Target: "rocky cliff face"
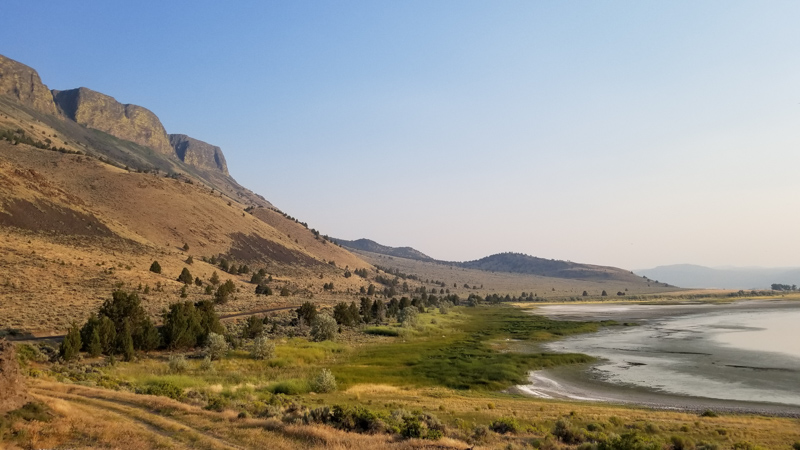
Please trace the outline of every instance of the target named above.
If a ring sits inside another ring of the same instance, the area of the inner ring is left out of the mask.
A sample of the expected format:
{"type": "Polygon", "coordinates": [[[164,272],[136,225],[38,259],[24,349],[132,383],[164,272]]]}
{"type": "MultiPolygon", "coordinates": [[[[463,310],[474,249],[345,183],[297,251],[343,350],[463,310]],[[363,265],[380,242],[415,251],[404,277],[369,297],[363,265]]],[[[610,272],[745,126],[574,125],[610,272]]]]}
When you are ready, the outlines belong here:
{"type": "Polygon", "coordinates": [[[0,55],[0,95],[6,95],[15,99],[22,104],[48,114],[56,114],[57,112],[52,95],[47,87],[42,82],[37,72],[33,69],[23,64],[0,55]]]}
{"type": "Polygon", "coordinates": [[[182,134],[169,134],[169,140],[177,156],[185,163],[203,170],[207,170],[218,171],[229,177],[229,174],[224,156],[220,148],[182,134]]]}
{"type": "Polygon", "coordinates": [[[63,91],[51,91],[57,105],[66,116],[82,125],[108,133],[118,138],[130,141],[150,148],[164,155],[170,156],[174,154],[165,130],[157,116],[147,109],[136,105],[122,104],[111,97],[89,89],[81,88],[63,91]]]}

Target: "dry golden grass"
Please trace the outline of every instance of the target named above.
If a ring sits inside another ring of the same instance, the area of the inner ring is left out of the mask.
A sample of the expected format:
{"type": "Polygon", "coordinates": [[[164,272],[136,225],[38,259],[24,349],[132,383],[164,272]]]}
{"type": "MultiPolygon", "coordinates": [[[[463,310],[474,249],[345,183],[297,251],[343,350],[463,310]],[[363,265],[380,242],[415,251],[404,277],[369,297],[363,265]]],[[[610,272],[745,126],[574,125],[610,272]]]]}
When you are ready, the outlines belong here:
{"type": "Polygon", "coordinates": [[[443,439],[435,442],[414,440],[400,441],[386,434],[368,435],[343,432],[326,426],[286,424],[275,419],[241,419],[229,411],[220,413],[208,411],[161,397],[146,396],[87,387],[37,381],[32,390],[34,396],[48,405],[57,415],[50,423],[31,422],[24,425],[28,429],[31,446],[82,448],[187,448],[230,449],[253,448],[288,449],[304,448],[317,449],[365,449],[386,448],[409,449],[433,448],[446,449],[465,449],[469,445],[452,439],[443,439]]]}

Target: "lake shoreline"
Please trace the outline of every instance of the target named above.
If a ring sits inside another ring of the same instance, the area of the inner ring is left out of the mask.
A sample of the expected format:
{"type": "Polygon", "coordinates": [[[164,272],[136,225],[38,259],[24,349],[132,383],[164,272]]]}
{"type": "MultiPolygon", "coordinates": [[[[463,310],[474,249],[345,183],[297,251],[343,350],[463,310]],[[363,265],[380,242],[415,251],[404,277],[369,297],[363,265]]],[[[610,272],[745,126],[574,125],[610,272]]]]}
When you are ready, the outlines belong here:
{"type": "MultiPolygon", "coordinates": [[[[585,353],[599,358],[599,362],[589,365],[567,366],[530,372],[530,383],[509,388],[509,393],[541,398],[638,406],[655,409],[701,413],[707,410],[736,414],[748,414],[800,418],[800,406],[794,397],[780,395],[792,386],[791,380],[798,372],[798,364],[790,359],[787,373],[766,373],[754,360],[755,352],[722,347],[711,338],[716,331],[698,330],[686,325],[703,318],[732,317],[749,320],[750,315],[762,312],[772,314],[786,308],[793,314],[800,311],[800,303],[777,300],[744,300],[721,304],[693,303],[664,305],[642,304],[576,305],[550,305],[530,312],[558,320],[612,320],[638,323],[639,327],[615,327],[542,345],[536,351],[585,353]],[[758,377],[777,382],[775,392],[770,392],[763,386],[752,385],[758,377]],[[675,331],[671,325],[684,325],[675,331]]],[[[761,354],[762,358],[771,359],[773,354],[761,354]]]]}

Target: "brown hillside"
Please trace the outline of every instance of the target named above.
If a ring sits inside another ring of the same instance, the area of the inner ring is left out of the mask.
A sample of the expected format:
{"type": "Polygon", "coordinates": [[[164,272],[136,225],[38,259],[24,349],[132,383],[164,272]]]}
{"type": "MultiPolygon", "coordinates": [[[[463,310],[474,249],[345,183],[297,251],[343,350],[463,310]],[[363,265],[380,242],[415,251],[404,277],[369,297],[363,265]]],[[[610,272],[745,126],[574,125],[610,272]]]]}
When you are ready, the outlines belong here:
{"type": "MultiPolygon", "coordinates": [[[[220,307],[221,312],[236,312],[298,303],[312,297],[324,301],[327,295],[322,289],[323,283],[334,282],[338,291],[356,292],[363,284],[359,277],[344,278],[344,265],[353,268],[370,266],[340,247],[318,242],[309,230],[273,211],[258,213],[276,224],[278,228],[244,211],[244,205],[229,200],[205,187],[182,180],[126,171],[85,156],[61,153],[0,140],[0,290],[4,313],[0,320],[0,328],[20,328],[29,331],[63,331],[72,320],[81,321],[105,299],[117,285],[132,289],[149,286],[151,293],[142,295],[149,310],[155,314],[170,303],[180,301],[179,292],[182,285],[175,280],[183,267],[206,282],[216,270],[223,280],[234,279],[240,290],[234,301],[220,307]],[[235,264],[246,263],[254,269],[263,268],[274,277],[273,290],[288,287],[291,297],[255,296],[254,285],[248,283],[251,274],[229,275],[200,259],[223,254],[235,264]],[[158,260],[163,269],[162,275],[148,271],[152,260],[158,260]],[[183,261],[191,254],[195,264],[189,265],[183,261]],[[189,244],[189,252],[182,251],[183,244],[189,244]]],[[[190,286],[188,300],[204,299],[204,287],[190,286]]]]}

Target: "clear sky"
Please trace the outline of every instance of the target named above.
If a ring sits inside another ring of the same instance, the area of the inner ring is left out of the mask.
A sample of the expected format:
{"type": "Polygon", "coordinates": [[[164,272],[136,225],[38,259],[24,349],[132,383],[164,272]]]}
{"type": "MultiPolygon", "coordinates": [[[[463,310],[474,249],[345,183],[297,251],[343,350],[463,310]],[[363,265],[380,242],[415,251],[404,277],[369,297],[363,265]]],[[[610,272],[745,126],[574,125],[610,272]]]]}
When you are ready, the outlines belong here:
{"type": "Polygon", "coordinates": [[[800,266],[800,2],[794,1],[431,1],[139,1],[135,2],[3,0],[0,53],[36,68],[50,89],[87,87],[155,111],[170,133],[183,133],[223,147],[232,176],[288,213],[331,236],[349,239],[368,237],[388,246],[411,246],[439,259],[468,260],[504,251],[635,269],[665,264],[800,266]]]}

